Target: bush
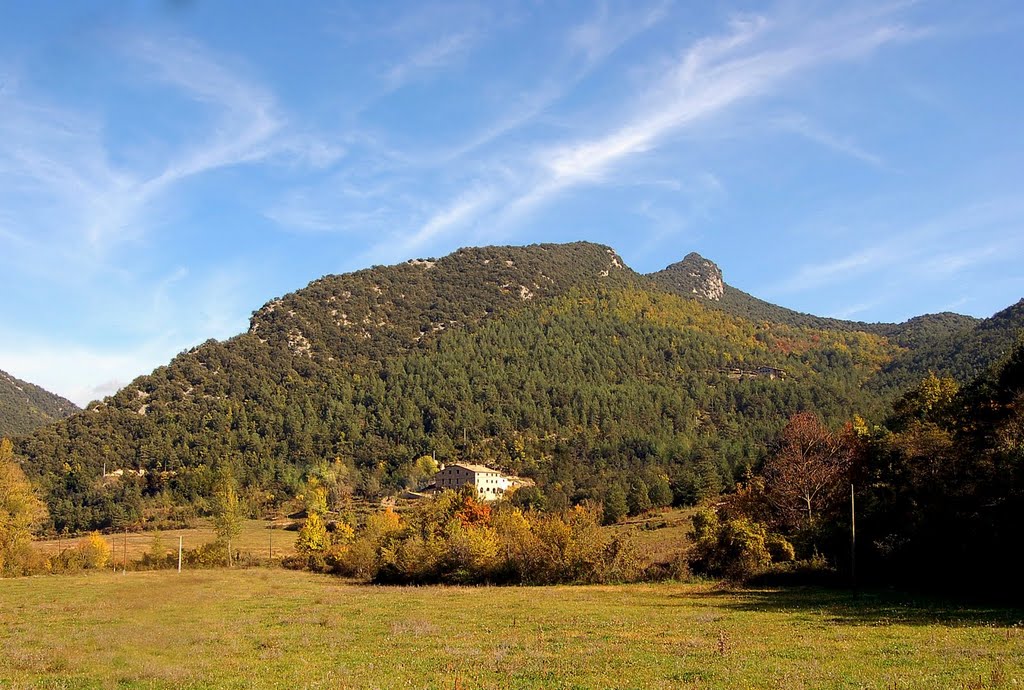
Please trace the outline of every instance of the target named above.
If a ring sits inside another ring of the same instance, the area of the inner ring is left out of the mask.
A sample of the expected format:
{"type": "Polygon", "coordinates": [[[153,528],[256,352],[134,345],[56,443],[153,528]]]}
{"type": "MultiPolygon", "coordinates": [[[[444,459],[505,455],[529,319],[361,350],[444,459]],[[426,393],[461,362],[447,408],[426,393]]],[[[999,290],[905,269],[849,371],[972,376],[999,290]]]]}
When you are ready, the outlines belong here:
{"type": "Polygon", "coordinates": [[[218,539],[216,540],[199,546],[193,549],[185,550],[182,555],[183,563],[188,566],[205,568],[229,566],[226,548],[227,546],[224,540],[218,539]]]}
{"type": "MultiPolygon", "coordinates": [[[[325,564],[332,572],[389,584],[462,583],[507,583],[544,584],[566,582],[591,583],[633,581],[645,576],[646,563],[641,554],[626,539],[611,540],[601,528],[602,504],[587,502],[560,513],[525,512],[510,504],[484,505],[469,493],[448,492],[431,501],[420,502],[403,525],[392,512],[373,515],[350,543],[332,547],[325,564]]],[[[319,563],[299,567],[319,567],[319,563]]]]}
{"type": "Polygon", "coordinates": [[[692,517],[694,545],[689,558],[690,567],[697,572],[737,580],[744,580],[756,575],[772,564],[773,560],[792,561],[794,557],[793,546],[781,536],[768,533],[764,526],[745,517],[735,517],[722,520],[714,510],[705,507],[692,517]]]}
{"type": "Polygon", "coordinates": [[[791,562],[795,560],[795,551],[794,547],[790,542],[780,535],[772,533],[768,535],[766,542],[766,547],[771,557],[772,563],[780,563],[791,562]]]}
{"type": "Polygon", "coordinates": [[[809,559],[773,564],[749,581],[753,584],[768,586],[837,586],[849,583],[848,575],[839,572],[821,556],[816,556],[809,559]]]}
{"type": "Polygon", "coordinates": [[[97,532],[92,532],[86,539],[79,543],[76,549],[81,558],[82,567],[85,569],[102,569],[110,562],[111,552],[111,548],[108,542],[97,532]]]}

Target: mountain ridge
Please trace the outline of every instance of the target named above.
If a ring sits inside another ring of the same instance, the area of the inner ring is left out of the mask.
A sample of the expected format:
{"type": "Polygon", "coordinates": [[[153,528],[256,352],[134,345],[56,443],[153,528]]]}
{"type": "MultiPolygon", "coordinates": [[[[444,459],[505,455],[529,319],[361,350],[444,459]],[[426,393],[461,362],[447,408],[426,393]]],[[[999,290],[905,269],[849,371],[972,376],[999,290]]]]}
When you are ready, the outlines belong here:
{"type": "Polygon", "coordinates": [[[26,434],[41,426],[66,418],[80,410],[74,403],[37,385],[19,379],[0,369],[0,437],[26,434]]]}
{"type": "MultiPolygon", "coordinates": [[[[778,306],[778,321],[752,316],[766,302],[744,300],[721,279],[718,267],[695,253],[651,278],[634,272],[609,246],[580,242],[509,247],[464,248],[438,259],[421,259],[320,278],[253,311],[248,331],[225,341],[207,340],[66,421],[17,440],[27,471],[46,493],[55,529],[87,529],[140,520],[171,509],[204,510],[218,475],[236,476],[252,505],[300,493],[307,479],[316,476],[342,496],[352,492],[374,497],[416,484],[415,459],[423,454],[485,462],[535,477],[545,490],[566,500],[601,499],[607,486],[629,476],[670,479],[677,502],[687,502],[716,486],[726,485],[752,463],[794,410],[815,409],[831,424],[880,409],[896,388],[872,383],[905,357],[899,375],[909,380],[924,366],[942,361],[943,348],[968,321],[939,315],[865,330],[843,321],[842,327],[818,328],[778,306]],[[147,470],[146,477],[104,486],[95,480],[103,466],[147,470]],[[908,355],[935,352],[919,362],[908,355]],[[683,278],[700,281],[698,293],[683,278]]],[[[1014,312],[982,342],[987,350],[964,364],[969,374],[996,356],[1022,316],[1014,312]]]]}

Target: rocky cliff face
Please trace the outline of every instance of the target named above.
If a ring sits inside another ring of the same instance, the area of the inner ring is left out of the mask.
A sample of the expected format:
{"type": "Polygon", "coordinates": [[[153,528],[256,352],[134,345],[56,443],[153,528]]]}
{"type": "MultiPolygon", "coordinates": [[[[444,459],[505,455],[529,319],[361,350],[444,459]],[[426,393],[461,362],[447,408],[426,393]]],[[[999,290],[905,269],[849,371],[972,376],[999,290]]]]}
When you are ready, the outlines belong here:
{"type": "Polygon", "coordinates": [[[649,276],[657,281],[670,286],[679,293],[689,293],[713,301],[720,301],[725,291],[725,286],[720,268],[713,262],[692,251],[681,261],[673,264],[664,269],[649,276]]]}

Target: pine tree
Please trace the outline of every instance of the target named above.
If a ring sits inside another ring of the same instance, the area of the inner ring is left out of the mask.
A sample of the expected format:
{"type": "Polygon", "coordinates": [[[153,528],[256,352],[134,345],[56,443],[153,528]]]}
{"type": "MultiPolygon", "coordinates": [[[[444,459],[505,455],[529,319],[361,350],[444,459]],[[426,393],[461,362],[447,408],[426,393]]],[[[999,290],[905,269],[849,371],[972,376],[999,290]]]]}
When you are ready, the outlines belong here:
{"type": "Polygon", "coordinates": [[[616,482],[610,485],[605,495],[604,505],[603,522],[606,524],[613,524],[618,522],[625,518],[628,513],[628,505],[625,491],[620,483],[616,482]]]}

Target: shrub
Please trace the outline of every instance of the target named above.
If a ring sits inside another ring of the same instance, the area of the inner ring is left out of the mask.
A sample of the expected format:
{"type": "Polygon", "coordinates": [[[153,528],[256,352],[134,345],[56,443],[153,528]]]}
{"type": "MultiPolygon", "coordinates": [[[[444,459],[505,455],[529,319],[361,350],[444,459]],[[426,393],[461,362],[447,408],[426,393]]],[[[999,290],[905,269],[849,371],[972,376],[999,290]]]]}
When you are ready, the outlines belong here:
{"type": "Polygon", "coordinates": [[[218,539],[214,541],[201,545],[193,549],[184,551],[182,556],[184,564],[194,567],[217,567],[229,565],[227,551],[227,545],[224,540],[218,539]]]}
{"type": "Polygon", "coordinates": [[[692,519],[694,544],[689,557],[690,566],[697,572],[739,580],[747,579],[761,572],[774,561],[793,561],[794,551],[792,545],[781,536],[768,533],[764,526],[745,517],[734,517],[722,520],[714,510],[706,508],[697,512],[692,519]]]}
{"type": "Polygon", "coordinates": [[[111,548],[107,541],[97,532],[92,532],[87,538],[79,543],[76,549],[81,559],[81,567],[85,569],[102,569],[110,562],[111,552],[111,548]]]}
{"type": "Polygon", "coordinates": [[[795,560],[795,550],[793,545],[786,539],[780,535],[772,533],[767,536],[766,545],[773,563],[780,563],[791,562],[795,560]]]}
{"type": "Polygon", "coordinates": [[[296,543],[296,548],[302,555],[323,555],[330,545],[331,540],[323,520],[318,513],[310,512],[303,527],[299,532],[296,543]]]}

